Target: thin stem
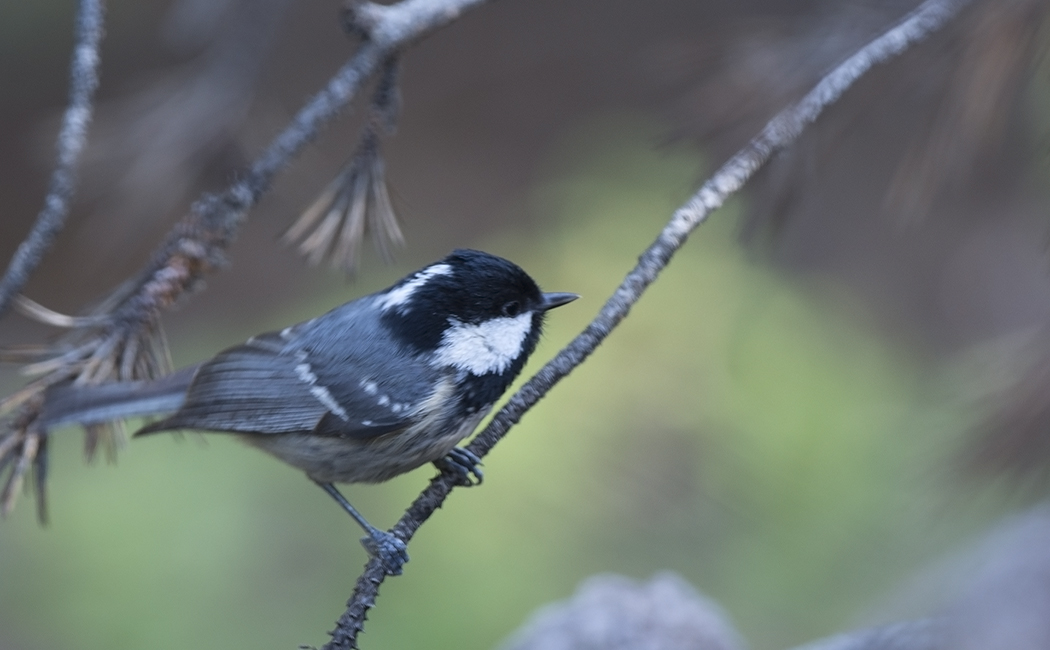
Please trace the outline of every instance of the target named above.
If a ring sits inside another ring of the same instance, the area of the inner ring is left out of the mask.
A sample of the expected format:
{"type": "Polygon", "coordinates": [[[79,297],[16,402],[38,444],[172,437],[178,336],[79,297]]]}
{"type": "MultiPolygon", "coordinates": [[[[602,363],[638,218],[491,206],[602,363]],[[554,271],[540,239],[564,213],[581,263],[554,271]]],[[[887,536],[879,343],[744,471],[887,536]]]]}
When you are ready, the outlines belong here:
{"type": "Polygon", "coordinates": [[[389,57],[423,36],[452,22],[465,11],[491,0],[405,0],[394,5],[355,4],[354,12],[366,37],[354,56],[333,76],[324,89],[307,102],[240,179],[219,195],[206,195],[196,202],[188,215],[175,226],[137,277],[136,288],[114,313],[115,320],[134,328],[153,319],[158,311],[171,305],[183,294],[200,284],[201,276],[223,265],[223,255],[250,209],[260,200],[275,178],[359,92],[365,81],[378,71],[389,57]]]}
{"type": "MultiPolygon", "coordinates": [[[[711,176],[688,201],[678,208],[656,239],[641,255],[638,263],[608,300],[594,320],[516,393],[466,448],[481,458],[561,379],[583,362],[626,316],[645,290],[657,277],[694,229],[702,223],[764,165],[774,153],[792,143],[819,115],[872,67],[897,55],[943,26],[967,4],[970,0],[928,0],[897,24],[859,50],[830,72],[801,100],[778,113],[761,132],[711,176]]],[[[369,561],[355,585],[355,591],[324,650],[341,650],[357,647],[357,636],[385,578],[382,565],[374,559],[369,561]]],[[[421,525],[441,506],[453,487],[453,477],[443,474],[434,478],[408,509],[391,531],[407,543],[421,525]]]]}
{"type": "Polygon", "coordinates": [[[75,43],[71,59],[69,103],[65,111],[57,141],[57,160],[44,203],[31,231],[16,251],[0,283],[0,316],[9,308],[13,297],[19,294],[64,225],[77,184],[77,166],[86,141],[87,131],[93,116],[94,107],[93,98],[99,82],[98,71],[100,61],[99,48],[103,33],[104,0],[81,0],[76,17],[75,43]]]}

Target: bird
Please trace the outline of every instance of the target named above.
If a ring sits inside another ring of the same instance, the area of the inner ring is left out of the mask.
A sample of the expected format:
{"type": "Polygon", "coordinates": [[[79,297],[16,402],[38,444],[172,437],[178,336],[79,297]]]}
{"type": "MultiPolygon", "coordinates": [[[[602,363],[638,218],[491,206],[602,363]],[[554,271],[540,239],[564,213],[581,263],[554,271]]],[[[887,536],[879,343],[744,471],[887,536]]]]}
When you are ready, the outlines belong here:
{"type": "Polygon", "coordinates": [[[457,249],[446,257],[407,276],[386,289],[345,303],[318,317],[276,331],[260,334],[222,351],[210,359],[154,380],[79,386],[68,383],[48,388],[39,421],[44,431],[70,423],[87,425],[134,417],[162,417],[136,431],[136,436],[182,430],[232,434],[302,471],[334,499],[366,531],[362,543],[370,555],[379,559],[387,573],[398,575],[408,558],[404,541],[371,525],[335,487],[336,483],[378,483],[430,462],[465,486],[483,480],[479,457],[455,445],[470,435],[517,376],[536,347],[547,311],[579,298],[574,293],[544,293],[525,271],[506,259],[477,250],[457,249]]]}

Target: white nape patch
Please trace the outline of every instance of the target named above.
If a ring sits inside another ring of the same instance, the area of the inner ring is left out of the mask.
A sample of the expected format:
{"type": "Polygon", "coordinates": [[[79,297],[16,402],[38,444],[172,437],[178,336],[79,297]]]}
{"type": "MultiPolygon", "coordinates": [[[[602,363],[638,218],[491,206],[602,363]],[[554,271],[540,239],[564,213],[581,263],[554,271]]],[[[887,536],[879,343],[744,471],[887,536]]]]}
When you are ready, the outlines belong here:
{"type": "Polygon", "coordinates": [[[410,300],[415,291],[436,276],[452,274],[452,267],[447,264],[441,263],[430,266],[416,273],[411,279],[400,286],[393,289],[378,300],[378,305],[382,310],[386,311],[392,308],[399,308],[398,311],[404,313],[408,312],[406,305],[410,300]]]}
{"type": "Polygon", "coordinates": [[[349,417],[345,410],[343,409],[324,386],[317,385],[317,376],[313,373],[310,365],[304,362],[297,365],[295,368],[297,374],[302,381],[310,385],[310,392],[316,398],[328,409],[344,421],[349,421],[349,417]]]}
{"type": "Polygon", "coordinates": [[[478,375],[503,372],[519,355],[524,341],[532,326],[532,312],[526,312],[514,317],[502,317],[488,320],[476,325],[466,324],[450,318],[450,326],[444,333],[442,341],[435,354],[434,366],[452,366],[478,375]]]}

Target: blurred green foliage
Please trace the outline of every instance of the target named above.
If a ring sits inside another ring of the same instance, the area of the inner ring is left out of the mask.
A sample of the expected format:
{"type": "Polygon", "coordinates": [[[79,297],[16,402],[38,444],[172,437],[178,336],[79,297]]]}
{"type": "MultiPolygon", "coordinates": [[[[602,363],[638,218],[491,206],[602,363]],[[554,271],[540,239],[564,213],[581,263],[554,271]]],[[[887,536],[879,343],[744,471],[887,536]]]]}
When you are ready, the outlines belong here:
{"type": "MultiPolygon", "coordinates": [[[[565,597],[583,577],[608,570],[641,577],[666,568],[677,571],[726,607],[754,649],[783,647],[834,631],[871,606],[905,574],[982,521],[982,509],[959,503],[943,464],[952,435],[965,421],[936,396],[934,375],[869,327],[863,309],[830,281],[792,282],[744,253],[735,238],[738,205],[730,204],[703,225],[617,331],[582,367],[556,387],[486,460],[484,487],[457,491],[413,541],[405,575],[386,582],[361,642],[365,648],[492,648],[541,603],[565,597]]],[[[116,467],[84,467],[72,430],[53,440],[52,526],[38,528],[28,502],[0,526],[0,647],[63,649],[287,648],[324,642],[365,558],[353,522],[301,475],[223,436],[159,436],[131,442],[116,467]]],[[[527,268],[547,290],[579,292],[584,298],[554,314],[527,376],[585,325],[700,177],[704,166],[695,153],[671,147],[652,151],[658,131],[642,120],[620,117],[582,127],[553,152],[533,208],[544,215],[542,229],[467,244],[508,256],[527,268]]],[[[428,467],[383,486],[349,488],[348,495],[377,525],[390,526],[434,471],[428,467]]],[[[326,295],[326,307],[346,298],[326,295]]],[[[303,310],[280,321],[311,316],[303,310]]]]}

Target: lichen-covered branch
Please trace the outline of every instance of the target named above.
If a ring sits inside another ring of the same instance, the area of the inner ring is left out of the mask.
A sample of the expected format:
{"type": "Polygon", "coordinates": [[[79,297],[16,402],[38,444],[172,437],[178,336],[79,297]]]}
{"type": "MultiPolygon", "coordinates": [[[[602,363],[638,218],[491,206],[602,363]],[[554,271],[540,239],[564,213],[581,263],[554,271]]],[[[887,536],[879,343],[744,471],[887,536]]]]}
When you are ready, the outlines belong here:
{"type": "Polygon", "coordinates": [[[69,102],[64,114],[57,142],[57,161],[42,208],[30,233],[17,249],[0,283],[0,315],[6,312],[14,297],[22,290],[65,222],[76,186],[78,162],[87,140],[87,131],[94,113],[94,95],[99,82],[99,49],[104,30],[104,0],[81,0],[75,22],[75,43],[71,60],[69,102]]]}

